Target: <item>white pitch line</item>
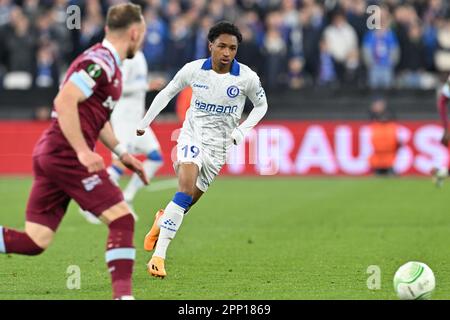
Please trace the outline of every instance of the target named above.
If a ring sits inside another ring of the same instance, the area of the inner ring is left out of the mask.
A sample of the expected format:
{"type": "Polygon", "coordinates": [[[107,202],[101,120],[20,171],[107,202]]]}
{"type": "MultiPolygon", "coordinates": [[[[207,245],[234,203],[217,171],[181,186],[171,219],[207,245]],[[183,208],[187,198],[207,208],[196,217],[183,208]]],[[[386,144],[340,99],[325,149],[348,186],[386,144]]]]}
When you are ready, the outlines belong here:
{"type": "Polygon", "coordinates": [[[147,187],[144,189],[148,192],[153,192],[170,189],[176,188],[178,185],[178,180],[176,179],[167,179],[169,180],[157,181],[152,183],[147,187]]]}

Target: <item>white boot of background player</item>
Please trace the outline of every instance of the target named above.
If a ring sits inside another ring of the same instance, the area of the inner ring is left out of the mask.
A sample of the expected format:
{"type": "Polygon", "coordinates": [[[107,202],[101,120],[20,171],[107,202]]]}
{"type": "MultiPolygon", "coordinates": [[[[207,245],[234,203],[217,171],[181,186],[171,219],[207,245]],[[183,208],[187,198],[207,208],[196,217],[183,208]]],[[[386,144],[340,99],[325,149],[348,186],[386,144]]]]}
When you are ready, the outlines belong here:
{"type": "Polygon", "coordinates": [[[448,177],[449,173],[449,172],[448,168],[444,167],[440,167],[442,168],[433,168],[431,172],[431,173],[433,176],[433,178],[432,179],[434,184],[438,187],[442,187],[444,180],[448,177]]]}

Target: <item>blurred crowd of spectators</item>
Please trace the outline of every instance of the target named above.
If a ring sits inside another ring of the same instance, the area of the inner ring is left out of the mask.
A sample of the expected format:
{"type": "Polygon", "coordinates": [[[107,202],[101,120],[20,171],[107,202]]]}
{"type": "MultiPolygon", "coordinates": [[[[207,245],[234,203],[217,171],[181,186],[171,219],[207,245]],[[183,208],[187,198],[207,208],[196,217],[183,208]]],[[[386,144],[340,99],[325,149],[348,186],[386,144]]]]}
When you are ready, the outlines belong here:
{"type": "MultiPolygon", "coordinates": [[[[295,89],[311,86],[389,88],[434,88],[450,68],[450,3],[446,0],[194,0],[142,0],[133,2],[142,4],[147,25],[147,31],[143,49],[151,75],[163,75],[169,78],[184,64],[190,60],[207,57],[207,32],[214,23],[224,19],[237,23],[243,35],[243,41],[238,50],[238,60],[248,65],[259,73],[267,90],[289,87],[295,89]],[[379,5],[380,20],[374,20],[367,11],[369,5],[379,5]],[[371,30],[366,26],[368,22],[381,22],[378,29],[371,30]]],[[[57,86],[63,73],[72,59],[85,49],[102,39],[105,14],[109,6],[123,1],[110,0],[0,0],[0,84],[7,88],[21,85],[43,87],[57,86]],[[66,10],[69,5],[79,5],[82,14],[81,29],[69,30],[66,23],[68,16],[66,10]]]]}

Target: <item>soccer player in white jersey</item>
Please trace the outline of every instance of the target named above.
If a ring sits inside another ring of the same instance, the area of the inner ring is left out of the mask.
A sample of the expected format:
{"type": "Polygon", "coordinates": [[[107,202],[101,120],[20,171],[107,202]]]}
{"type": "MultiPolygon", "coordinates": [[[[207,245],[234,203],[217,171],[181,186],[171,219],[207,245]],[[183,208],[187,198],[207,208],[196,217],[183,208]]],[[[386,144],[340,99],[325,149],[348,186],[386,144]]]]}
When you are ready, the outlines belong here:
{"type": "MultiPolygon", "coordinates": [[[[152,178],[163,163],[160,149],[160,145],[154,133],[149,127],[145,129],[145,136],[136,136],[136,126],[141,120],[145,113],[145,103],[146,93],[149,89],[148,74],[148,69],[144,54],[139,50],[133,58],[124,60],[121,70],[123,84],[122,95],[115,108],[111,116],[110,122],[114,132],[121,144],[125,146],[129,154],[145,154],[146,158],[143,163],[144,169],[147,175],[148,179],[152,178]]],[[[133,208],[132,204],[136,194],[144,185],[138,175],[134,173],[129,182],[123,191],[124,199],[132,209],[133,208]]],[[[106,169],[110,177],[117,185],[125,169],[115,154],[112,154],[112,165],[106,169]]],[[[96,224],[102,223],[94,215],[86,211],[80,209],[80,213],[82,213],[89,222],[96,224]]],[[[137,220],[137,214],[132,210],[135,220],[137,220]]]]}
{"type": "Polygon", "coordinates": [[[246,135],[264,116],[268,107],[266,97],[257,74],[245,65],[239,63],[234,59],[242,36],[238,28],[233,24],[226,22],[220,22],[211,28],[208,35],[210,58],[193,61],[182,67],[172,80],[155,98],[137,130],[137,135],[143,135],[151,123],[172,98],[185,87],[190,86],[193,90],[191,102],[177,142],[177,159],[173,166],[178,176],[178,191],[164,210],[160,210],[156,215],[154,224],[145,238],[144,247],[148,251],[156,249],[148,264],[148,270],[151,275],[158,277],[167,276],[164,263],[168,246],[182,223],[184,215],[191,206],[196,203],[212,182],[225,162],[227,152],[233,143],[237,145],[244,141],[246,135]],[[250,99],[254,107],[244,122],[239,125],[246,98],[250,99]]]}

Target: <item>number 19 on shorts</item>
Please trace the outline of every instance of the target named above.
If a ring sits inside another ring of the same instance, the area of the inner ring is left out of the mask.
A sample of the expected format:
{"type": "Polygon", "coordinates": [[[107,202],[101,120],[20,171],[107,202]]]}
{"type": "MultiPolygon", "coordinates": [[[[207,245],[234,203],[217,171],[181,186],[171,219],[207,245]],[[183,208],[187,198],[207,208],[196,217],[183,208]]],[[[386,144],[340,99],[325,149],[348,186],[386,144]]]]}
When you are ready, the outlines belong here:
{"type": "Polygon", "coordinates": [[[200,151],[200,150],[197,146],[193,145],[184,145],[181,149],[183,158],[190,158],[194,159],[195,158],[199,155],[200,151]]]}

